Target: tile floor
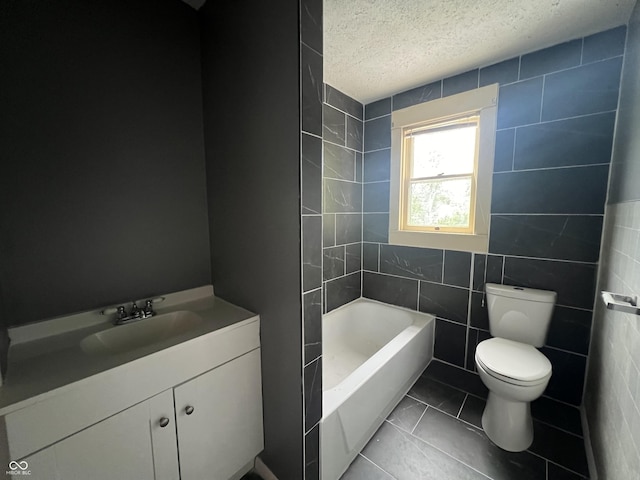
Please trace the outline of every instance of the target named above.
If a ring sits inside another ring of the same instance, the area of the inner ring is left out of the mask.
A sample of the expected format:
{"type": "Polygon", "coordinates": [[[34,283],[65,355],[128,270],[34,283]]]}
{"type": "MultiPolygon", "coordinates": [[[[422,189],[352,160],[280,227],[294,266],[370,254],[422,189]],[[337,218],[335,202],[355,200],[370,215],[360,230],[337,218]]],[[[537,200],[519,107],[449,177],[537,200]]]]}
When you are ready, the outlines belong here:
{"type": "Polygon", "coordinates": [[[486,389],[476,375],[434,360],[351,465],[340,480],[579,480],[589,477],[578,409],[543,398],[531,405],[534,418],[534,443],[527,451],[515,453],[507,452],[494,445],[485,435],[481,426],[481,417],[486,399],[486,389]]]}

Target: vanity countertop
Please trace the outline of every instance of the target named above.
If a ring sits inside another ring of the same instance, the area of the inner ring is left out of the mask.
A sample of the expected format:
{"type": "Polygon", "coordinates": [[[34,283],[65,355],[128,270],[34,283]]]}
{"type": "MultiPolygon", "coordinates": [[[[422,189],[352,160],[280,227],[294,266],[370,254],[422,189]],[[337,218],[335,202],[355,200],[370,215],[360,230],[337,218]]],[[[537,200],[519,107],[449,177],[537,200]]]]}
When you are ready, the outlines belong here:
{"type": "MultiPolygon", "coordinates": [[[[121,376],[127,374],[126,366],[142,359],[150,361],[179,348],[185,342],[206,336],[215,336],[260,320],[258,315],[214,296],[213,287],[207,286],[177,294],[168,294],[166,300],[156,310],[158,314],[185,310],[197,313],[204,320],[199,325],[179,335],[129,351],[106,355],[86,354],[80,346],[81,340],[89,335],[106,329],[127,328],[127,325],[113,326],[108,318],[96,311],[44,322],[41,328],[37,323],[29,327],[30,331],[49,329],[54,334],[36,335],[31,339],[21,338],[10,347],[7,375],[0,389],[0,415],[5,415],[77,387],[83,382],[100,380],[96,377],[106,372],[111,372],[121,376]],[[55,327],[55,323],[67,325],[60,330],[55,327]]],[[[24,337],[24,331],[16,332],[16,337],[24,337]]]]}

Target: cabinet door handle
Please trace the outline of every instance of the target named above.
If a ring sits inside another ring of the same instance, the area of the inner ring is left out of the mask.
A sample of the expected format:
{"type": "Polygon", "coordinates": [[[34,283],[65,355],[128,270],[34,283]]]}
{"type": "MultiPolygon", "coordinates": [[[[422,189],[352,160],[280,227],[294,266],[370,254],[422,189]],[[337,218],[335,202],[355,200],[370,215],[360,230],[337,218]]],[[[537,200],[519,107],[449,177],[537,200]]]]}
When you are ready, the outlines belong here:
{"type": "Polygon", "coordinates": [[[191,415],[194,411],[194,407],[192,406],[188,406],[185,408],[185,412],[187,415],[191,415]]]}
{"type": "Polygon", "coordinates": [[[167,426],[170,422],[169,418],[165,417],[162,417],[159,421],[159,426],[163,428],[167,426]]]}

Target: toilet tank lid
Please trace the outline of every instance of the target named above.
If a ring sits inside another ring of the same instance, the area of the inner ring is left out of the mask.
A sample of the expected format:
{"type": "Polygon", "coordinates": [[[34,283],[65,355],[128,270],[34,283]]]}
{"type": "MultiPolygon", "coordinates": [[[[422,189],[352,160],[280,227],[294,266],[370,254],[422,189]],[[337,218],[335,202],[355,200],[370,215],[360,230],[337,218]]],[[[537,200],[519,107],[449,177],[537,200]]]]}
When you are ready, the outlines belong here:
{"type": "Polygon", "coordinates": [[[516,286],[487,283],[485,286],[487,294],[531,301],[545,303],[555,303],[557,295],[555,291],[541,290],[516,286]]]}

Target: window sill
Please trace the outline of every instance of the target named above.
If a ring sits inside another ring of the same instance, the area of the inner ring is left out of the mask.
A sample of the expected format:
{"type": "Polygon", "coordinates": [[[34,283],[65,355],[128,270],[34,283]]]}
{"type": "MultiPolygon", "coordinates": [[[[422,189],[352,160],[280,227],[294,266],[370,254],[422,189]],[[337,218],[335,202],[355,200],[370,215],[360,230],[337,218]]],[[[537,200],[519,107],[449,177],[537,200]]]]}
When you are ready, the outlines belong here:
{"type": "Polygon", "coordinates": [[[487,253],[488,249],[488,235],[482,235],[478,234],[474,235],[469,234],[418,232],[394,231],[392,229],[389,233],[389,244],[427,248],[442,249],[464,251],[479,253],[487,253]]]}

